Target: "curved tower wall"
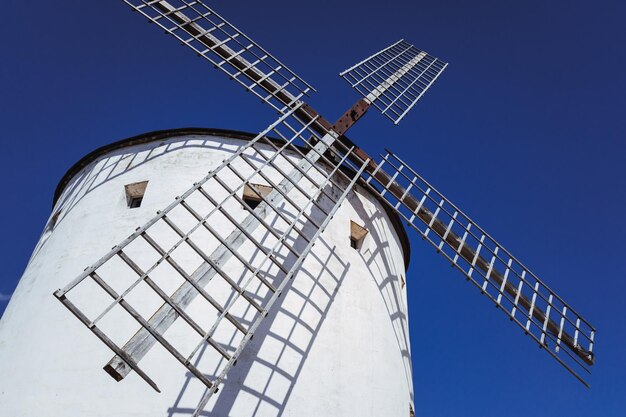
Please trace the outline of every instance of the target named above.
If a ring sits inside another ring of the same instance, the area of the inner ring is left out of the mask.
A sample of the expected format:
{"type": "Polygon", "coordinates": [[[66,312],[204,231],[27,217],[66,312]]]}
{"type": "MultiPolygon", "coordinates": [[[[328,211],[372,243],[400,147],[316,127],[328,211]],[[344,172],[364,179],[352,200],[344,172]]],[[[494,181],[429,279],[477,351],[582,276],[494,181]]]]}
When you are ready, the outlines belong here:
{"type": "MultiPolygon", "coordinates": [[[[0,410],[10,416],[129,416],[146,417],[191,415],[205,387],[164,351],[155,348],[140,364],[157,383],[163,393],[156,393],[133,372],[121,382],[116,382],[101,369],[114,355],[55,299],[52,293],[69,282],[161,209],[246,143],[245,139],[190,134],[108,151],[75,173],[61,194],[0,324],[0,410]],[[140,208],[128,209],[124,185],[148,180],[148,185],[140,208]]],[[[405,266],[402,244],[396,228],[379,201],[357,185],[339,209],[288,288],[259,329],[225,382],[206,408],[206,416],[363,417],[408,416],[412,395],[409,342],[404,281],[405,266]],[[363,225],[369,232],[358,251],[350,246],[350,221],[363,225]]],[[[138,328],[121,320],[111,327],[126,336],[138,328]]],[[[235,205],[227,208],[234,216],[245,217],[245,209],[235,205]]],[[[82,301],[87,308],[100,302],[84,294],[82,301]]],[[[267,172],[275,183],[281,182],[279,172],[267,172]]],[[[184,331],[177,336],[183,347],[186,343],[184,331]]],[[[224,333],[222,343],[228,344],[228,336],[224,333]]],[[[286,173],[292,168],[282,161],[286,173]]]]}

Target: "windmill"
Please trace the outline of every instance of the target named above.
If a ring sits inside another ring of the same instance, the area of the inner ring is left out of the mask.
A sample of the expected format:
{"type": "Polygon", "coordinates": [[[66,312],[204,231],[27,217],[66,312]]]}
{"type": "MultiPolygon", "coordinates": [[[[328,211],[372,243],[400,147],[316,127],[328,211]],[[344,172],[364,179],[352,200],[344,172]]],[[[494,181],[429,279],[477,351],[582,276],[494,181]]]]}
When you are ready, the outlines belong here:
{"type": "Polygon", "coordinates": [[[158,392],[158,385],[139,365],[155,346],[161,346],[207,388],[193,414],[198,417],[222,384],[279,298],[290,291],[288,286],[350,192],[358,185],[376,196],[431,245],[546,352],[586,386],[579,369],[587,373],[594,362],[593,348],[595,329],[534,274],[398,156],[389,151],[378,159],[370,156],[344,135],[372,106],[397,125],[446,68],[447,64],[403,40],[395,43],[360,62],[340,74],[362,97],[333,124],[303,100],[314,89],[261,47],[200,0],[124,0],[131,7],[277,111],[277,119],[140,228],[105,254],[65,287],[55,292],[55,297],[115,354],[104,369],[119,382],[133,371],[158,392]],[[121,347],[98,324],[116,310],[134,318],[141,328],[121,347]],[[178,322],[184,322],[200,336],[200,342],[187,355],[163,334],[178,322]],[[94,316],[73,301],[72,293],[84,289],[103,291],[112,301],[94,316]],[[160,305],[147,318],[126,299],[138,285],[147,288],[160,298],[160,305]],[[240,178],[242,187],[254,176],[261,176],[270,187],[248,186],[258,205],[250,206],[221,178],[225,171],[240,178]],[[211,380],[193,359],[204,349],[212,349],[224,360],[216,377],[211,380]],[[219,312],[207,329],[186,311],[197,297],[205,300],[219,312]],[[226,321],[240,332],[236,350],[228,351],[213,338],[220,325],[226,321]],[[253,163],[249,154],[259,145],[272,147],[277,155],[287,153],[299,155],[297,160],[286,158],[290,165],[288,171],[277,165],[273,157],[257,153],[262,160],[253,163]],[[152,278],[153,270],[166,263],[182,284],[171,293],[152,278]],[[201,266],[191,273],[177,263],[172,253],[184,246],[201,259],[201,266]],[[205,288],[218,275],[237,293],[224,304],[205,288]],[[232,230],[223,237],[207,219],[217,212],[232,223],[232,230]],[[246,327],[233,312],[239,302],[246,303],[257,313],[246,327]],[[244,280],[234,280],[223,266],[232,259],[238,260],[246,271],[244,280]],[[115,263],[124,265],[128,272],[123,286],[105,273],[115,263]],[[134,258],[132,247],[140,243],[152,249],[153,259],[150,263],[134,258]],[[248,210],[244,221],[236,221],[226,206],[234,199],[248,210]],[[205,230],[216,240],[210,251],[194,240],[194,231],[205,230]],[[262,283],[268,294],[261,304],[246,289],[253,282],[262,283]],[[251,246],[261,253],[261,260],[252,262],[241,248],[251,246]],[[165,227],[173,238],[161,242],[154,231],[165,227]],[[222,199],[215,197],[210,186],[216,184],[228,191],[222,199]],[[232,168],[236,160],[250,165],[248,174],[232,168]],[[280,208],[285,203],[296,209],[294,217],[286,217],[280,208]],[[279,171],[283,180],[276,182],[264,173],[269,169],[279,171]],[[187,222],[183,225],[176,223],[174,212],[186,212],[187,222]],[[271,248],[260,241],[259,232],[273,238],[271,248]],[[287,226],[279,229],[269,218],[280,217],[287,226]],[[314,206],[324,214],[320,217],[311,216],[308,208],[314,206]],[[289,252],[292,261],[287,264],[280,261],[281,253],[289,252]],[[306,231],[297,225],[304,220],[313,227],[306,231]],[[314,184],[313,192],[304,188],[303,183],[314,184]],[[267,278],[270,268],[276,273],[274,279],[267,278]],[[196,205],[211,207],[202,213],[196,205]],[[292,240],[294,235],[303,243],[295,245],[292,240]]]}

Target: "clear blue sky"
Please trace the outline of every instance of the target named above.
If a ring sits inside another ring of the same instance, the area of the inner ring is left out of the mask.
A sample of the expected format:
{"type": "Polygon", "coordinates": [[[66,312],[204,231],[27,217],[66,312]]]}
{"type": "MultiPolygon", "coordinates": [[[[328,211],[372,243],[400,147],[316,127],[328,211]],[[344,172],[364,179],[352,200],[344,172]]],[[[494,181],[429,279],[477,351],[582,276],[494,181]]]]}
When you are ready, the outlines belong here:
{"type": "MultiPolygon", "coordinates": [[[[597,362],[589,391],[541,351],[420,239],[412,239],[413,256],[408,278],[417,415],[425,417],[577,417],[626,415],[625,219],[621,212],[626,204],[626,3],[615,1],[419,1],[301,2],[270,0],[264,2],[215,0],[209,3],[319,89],[310,102],[329,119],[335,119],[358,98],[337,75],[339,71],[401,37],[451,63],[442,77],[398,128],[372,110],[351,132],[349,136],[374,155],[387,146],[402,156],[597,326],[597,362]]],[[[259,131],[273,119],[272,111],[134,14],[120,0],[3,0],[0,34],[0,121],[2,136],[0,176],[5,197],[0,208],[1,244],[0,313],[6,306],[5,296],[12,293],[49,214],[54,188],[65,171],[79,158],[99,146],[146,131],[191,125],[259,131]]]]}

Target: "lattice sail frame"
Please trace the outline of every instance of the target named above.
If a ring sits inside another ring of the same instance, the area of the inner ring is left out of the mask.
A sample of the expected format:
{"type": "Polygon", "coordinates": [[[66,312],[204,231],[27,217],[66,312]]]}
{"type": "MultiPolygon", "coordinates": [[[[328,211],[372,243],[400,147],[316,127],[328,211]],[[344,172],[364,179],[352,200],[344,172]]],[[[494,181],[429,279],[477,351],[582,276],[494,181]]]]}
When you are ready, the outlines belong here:
{"type": "Polygon", "coordinates": [[[315,89],[259,45],[209,7],[201,0],[122,0],[133,9],[174,37],[183,45],[191,49],[200,57],[205,59],[280,113],[284,114],[304,97],[315,89]]]}
{"type": "Polygon", "coordinates": [[[156,343],[182,364],[208,388],[194,415],[198,415],[215,392],[276,300],[288,284],[370,161],[355,166],[350,161],[354,149],[343,148],[346,155],[335,161],[323,155],[336,138],[332,134],[320,135],[313,127],[315,120],[305,123],[293,116],[297,106],[259,134],[130,236],[55,295],[70,311],[117,355],[104,368],[119,381],[133,369],[158,392],[158,386],[137,364],[156,343]],[[252,211],[239,195],[245,184],[259,177],[274,189],[267,196],[257,193],[262,202],[252,211]],[[212,381],[207,376],[208,372],[197,365],[206,346],[223,360],[212,381]],[[119,334],[117,322],[125,315],[138,322],[135,335],[119,334]],[[179,346],[180,324],[196,335],[197,344],[191,349],[179,346]],[[222,302],[208,288],[216,280],[231,287],[232,295],[222,302]],[[212,313],[199,316],[188,311],[197,298],[203,302],[203,311],[212,313]],[[181,286],[173,288],[158,277],[176,277],[181,286]],[[238,335],[226,344],[219,336],[230,331],[238,335]],[[244,220],[234,215],[233,205],[248,213],[244,220]],[[113,300],[97,303],[99,291],[113,300]],[[268,170],[281,175],[281,183],[272,180],[268,170]],[[271,133],[285,142],[275,142],[266,136],[271,133]],[[291,167],[290,173],[280,167],[279,161],[291,167]],[[145,305],[150,293],[155,296],[149,307],[145,305]],[[236,167],[238,162],[247,165],[246,172],[236,167]],[[299,156],[300,162],[293,161],[286,153],[299,156]],[[225,230],[217,230],[219,224],[229,224],[225,230]],[[261,255],[250,258],[251,248],[261,255]],[[224,198],[220,201],[215,196],[219,189],[224,198]],[[306,154],[297,145],[309,146],[306,154]],[[234,183],[223,178],[234,175],[234,183]],[[214,322],[206,322],[206,317],[214,317],[214,322]],[[233,277],[233,269],[241,272],[233,277]]]}
{"type": "Polygon", "coordinates": [[[383,198],[402,218],[440,253],[500,309],[542,348],[562,365],[587,387],[589,386],[577,370],[581,369],[588,374],[594,362],[593,351],[595,328],[525,266],[422,177],[393,153],[388,150],[375,170],[364,174],[369,190],[383,198]]]}
{"type": "Polygon", "coordinates": [[[443,72],[448,64],[418,49],[404,40],[400,40],[339,74],[345,80],[364,97],[367,102],[375,106],[378,110],[395,124],[399,123],[443,72]]]}

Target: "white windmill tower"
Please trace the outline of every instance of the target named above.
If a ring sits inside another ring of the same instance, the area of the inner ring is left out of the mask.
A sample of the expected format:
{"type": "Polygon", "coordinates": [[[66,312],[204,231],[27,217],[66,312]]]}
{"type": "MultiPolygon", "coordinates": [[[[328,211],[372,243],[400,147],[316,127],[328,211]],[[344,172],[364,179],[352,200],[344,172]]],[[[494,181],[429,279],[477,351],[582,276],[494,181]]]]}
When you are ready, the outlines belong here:
{"type": "Polygon", "coordinates": [[[575,366],[587,370],[593,363],[594,328],[523,265],[391,151],[377,161],[344,136],[346,132],[372,105],[397,124],[445,69],[445,63],[401,40],[340,74],[364,96],[333,125],[301,99],[313,88],[201,1],[187,0],[125,0],[129,5],[273,107],[280,117],[257,135],[205,129],[153,132],[99,149],[79,162],[62,182],[51,218],[0,326],[0,373],[13,376],[0,381],[2,409],[12,415],[149,416],[397,416],[412,414],[412,393],[404,279],[408,247],[400,218],[425,239],[542,348],[584,383],[575,366]],[[65,320],[68,316],[49,295],[50,286],[64,286],[54,295],[79,321],[65,320]],[[46,351],[18,361],[34,348],[34,334],[46,351]],[[98,338],[86,338],[83,324],[98,338]],[[146,223],[127,236],[137,221],[146,223]],[[92,366],[94,361],[103,365],[106,373],[92,366]],[[68,274],[79,275],[66,286],[68,274]],[[81,272],[84,263],[99,259],[81,272]],[[163,393],[154,396],[148,386],[163,393]],[[154,216],[150,211],[165,206],[154,216]]]}

